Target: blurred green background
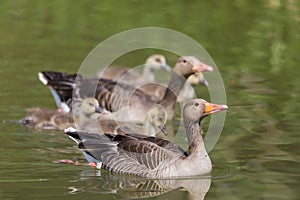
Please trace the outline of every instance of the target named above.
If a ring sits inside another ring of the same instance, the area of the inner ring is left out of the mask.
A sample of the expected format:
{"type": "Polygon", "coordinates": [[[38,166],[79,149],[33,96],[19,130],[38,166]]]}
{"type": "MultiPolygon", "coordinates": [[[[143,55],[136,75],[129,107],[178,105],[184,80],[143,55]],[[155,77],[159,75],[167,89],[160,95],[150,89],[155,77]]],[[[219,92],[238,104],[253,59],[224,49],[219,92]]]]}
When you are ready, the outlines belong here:
{"type": "MultiPolygon", "coordinates": [[[[106,193],[100,183],[119,180],[117,175],[108,179],[94,175],[95,171],[88,166],[79,166],[53,165],[51,161],[66,158],[80,157],[79,152],[73,147],[73,143],[60,132],[45,132],[29,130],[16,124],[11,124],[6,121],[19,119],[24,116],[26,108],[37,106],[51,108],[55,108],[50,92],[37,79],[37,72],[44,70],[53,70],[69,72],[76,72],[89,52],[102,41],[117,33],[134,28],[150,26],[168,28],[181,32],[193,38],[203,46],[215,61],[222,75],[225,84],[229,108],[222,135],[210,155],[214,165],[212,183],[210,189],[206,195],[206,199],[297,199],[300,195],[298,187],[300,180],[299,171],[300,141],[299,137],[300,101],[299,57],[300,47],[300,0],[271,0],[175,1],[168,0],[162,1],[79,1],[55,0],[25,1],[17,0],[9,1],[1,0],[0,5],[0,118],[1,122],[0,127],[0,198],[7,199],[83,199],[93,198],[110,199],[117,197],[114,192],[106,193]]],[[[115,62],[129,67],[144,63],[146,57],[158,51],[154,49],[133,52],[115,62]]],[[[153,199],[188,199],[187,190],[176,190],[153,199]]],[[[209,100],[206,88],[197,85],[196,92],[209,100]]],[[[175,62],[175,57],[167,56],[170,66],[175,62]]]]}

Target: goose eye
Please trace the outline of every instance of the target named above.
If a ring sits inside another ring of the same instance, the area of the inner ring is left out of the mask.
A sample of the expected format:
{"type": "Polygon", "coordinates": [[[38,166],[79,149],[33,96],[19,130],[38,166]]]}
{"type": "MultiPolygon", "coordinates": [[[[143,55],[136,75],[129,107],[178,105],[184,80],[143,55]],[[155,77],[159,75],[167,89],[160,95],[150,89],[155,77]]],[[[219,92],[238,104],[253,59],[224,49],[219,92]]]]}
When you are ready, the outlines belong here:
{"type": "Polygon", "coordinates": [[[95,106],[91,103],[89,103],[90,106],[95,106]]]}
{"type": "Polygon", "coordinates": [[[199,103],[197,103],[193,104],[197,107],[199,106],[199,103]]]}
{"type": "Polygon", "coordinates": [[[158,58],[156,58],[155,61],[160,63],[162,61],[158,58]]]}
{"type": "Polygon", "coordinates": [[[161,123],[163,120],[163,119],[160,115],[159,120],[161,123]]]}
{"type": "Polygon", "coordinates": [[[187,63],[187,60],[184,60],[181,62],[186,63],[187,63]]]}

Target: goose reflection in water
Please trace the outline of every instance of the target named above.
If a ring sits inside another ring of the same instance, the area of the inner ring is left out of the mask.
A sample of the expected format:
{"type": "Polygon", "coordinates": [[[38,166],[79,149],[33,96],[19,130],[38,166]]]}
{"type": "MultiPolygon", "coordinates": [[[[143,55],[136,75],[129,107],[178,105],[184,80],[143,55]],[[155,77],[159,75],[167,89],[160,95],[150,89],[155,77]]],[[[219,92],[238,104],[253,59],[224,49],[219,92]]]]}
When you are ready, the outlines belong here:
{"type": "Polygon", "coordinates": [[[135,176],[114,174],[99,170],[95,171],[88,170],[86,171],[82,171],[81,176],[80,185],[80,189],[73,185],[69,185],[70,193],[79,193],[83,191],[87,192],[106,194],[112,194],[113,197],[119,199],[136,199],[156,197],[165,197],[162,199],[169,199],[173,198],[180,199],[199,200],[203,199],[209,190],[211,185],[211,176],[200,176],[188,177],[177,179],[148,179],[140,177],[135,176]],[[85,185],[81,182],[83,181],[87,184],[85,185]]]}

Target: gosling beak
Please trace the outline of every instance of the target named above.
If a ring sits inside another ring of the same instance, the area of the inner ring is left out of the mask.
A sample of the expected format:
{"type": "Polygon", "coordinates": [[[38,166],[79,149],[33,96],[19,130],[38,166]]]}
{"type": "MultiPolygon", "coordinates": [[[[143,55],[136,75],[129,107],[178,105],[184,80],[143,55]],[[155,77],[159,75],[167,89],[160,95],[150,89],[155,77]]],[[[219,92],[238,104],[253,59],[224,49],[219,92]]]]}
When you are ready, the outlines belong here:
{"type": "Polygon", "coordinates": [[[98,106],[97,106],[95,110],[96,113],[103,113],[104,111],[104,109],[102,107],[98,106]]]}
{"type": "Polygon", "coordinates": [[[161,131],[164,135],[168,135],[168,133],[166,129],[166,124],[165,124],[161,126],[159,126],[159,127],[161,131]]]}
{"type": "Polygon", "coordinates": [[[161,64],[161,69],[163,69],[163,70],[168,72],[171,71],[170,65],[169,67],[167,64],[161,64]]]}
{"type": "Polygon", "coordinates": [[[209,72],[213,71],[213,67],[212,67],[201,62],[197,65],[192,67],[194,68],[192,68],[193,72],[197,73],[195,72],[209,72]]]}
{"type": "Polygon", "coordinates": [[[226,109],[229,107],[226,105],[222,105],[214,104],[207,102],[205,104],[205,114],[207,115],[221,111],[226,109]]]}
{"type": "Polygon", "coordinates": [[[210,84],[208,82],[204,77],[203,75],[200,79],[199,77],[199,84],[201,84],[207,86],[210,84]]]}

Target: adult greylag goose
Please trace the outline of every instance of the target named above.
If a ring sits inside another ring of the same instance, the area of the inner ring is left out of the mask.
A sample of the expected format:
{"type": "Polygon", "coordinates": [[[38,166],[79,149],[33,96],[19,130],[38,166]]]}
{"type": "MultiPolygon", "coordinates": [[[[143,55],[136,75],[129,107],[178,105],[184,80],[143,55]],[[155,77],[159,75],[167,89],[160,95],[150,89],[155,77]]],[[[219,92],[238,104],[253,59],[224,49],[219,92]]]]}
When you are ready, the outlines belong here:
{"type": "Polygon", "coordinates": [[[64,131],[77,143],[79,148],[89,160],[93,160],[98,163],[102,163],[102,168],[106,169],[112,172],[124,174],[129,174],[152,178],[157,178],[180,177],[187,176],[202,175],[210,173],[212,166],[211,161],[205,149],[200,122],[203,118],[210,114],[215,113],[222,110],[227,109],[227,105],[218,105],[209,103],[202,99],[194,99],[185,104],[183,110],[183,120],[186,131],[189,148],[186,153],[178,146],[166,140],[132,134],[121,135],[105,134],[101,135],[69,130],[64,131]]]}
{"type": "Polygon", "coordinates": [[[158,70],[161,69],[167,71],[171,71],[170,67],[166,64],[166,60],[164,56],[159,54],[155,54],[148,57],[144,66],[143,73],[141,74],[129,68],[111,66],[102,70],[98,73],[97,77],[101,79],[108,79],[114,81],[119,81],[124,82],[128,84],[138,84],[151,81],[155,81],[154,73],[154,70],[158,70]]]}
{"type": "Polygon", "coordinates": [[[56,72],[40,72],[39,75],[41,81],[46,85],[57,91],[57,93],[60,97],[62,101],[67,103],[71,109],[72,102],[72,98],[77,99],[88,97],[95,97],[99,102],[100,106],[111,112],[115,113],[118,120],[130,119],[134,121],[143,122],[150,107],[154,104],[161,104],[166,110],[168,119],[173,118],[173,111],[177,97],[186,80],[191,75],[203,71],[213,71],[212,67],[201,62],[196,58],[192,56],[184,56],[178,59],[171,74],[171,78],[165,93],[163,99],[158,101],[151,99],[153,98],[142,91],[132,86],[123,83],[119,83],[104,79],[85,79],[80,76],[74,82],[74,74],[69,75],[64,73],[56,72]]]}
{"type": "Polygon", "coordinates": [[[75,125],[74,120],[81,121],[84,123],[84,121],[88,121],[92,119],[96,119],[103,110],[99,105],[98,101],[94,98],[88,98],[84,99],[77,115],[73,115],[69,113],[65,113],[55,110],[46,109],[38,108],[33,108],[27,109],[26,116],[19,121],[24,124],[28,127],[36,129],[51,130],[63,130],[67,128],[75,125]]]}
{"type": "Polygon", "coordinates": [[[119,119],[128,119],[135,121],[143,122],[148,111],[153,104],[159,104],[163,106],[167,113],[167,118],[170,119],[173,117],[173,111],[177,97],[186,80],[191,75],[203,71],[212,71],[212,67],[203,63],[193,56],[184,56],[178,59],[171,73],[171,78],[165,93],[163,99],[158,101],[153,99],[148,95],[142,91],[132,86],[123,83],[119,83],[104,79],[96,80],[98,79],[85,79],[81,76],[78,76],[74,82],[74,74],[70,75],[64,73],[54,72],[40,72],[39,75],[41,82],[55,90],[60,97],[61,101],[67,104],[71,109],[72,101],[72,92],[75,99],[78,99],[88,97],[95,97],[99,102],[100,106],[111,112],[114,112],[119,119]]]}
{"type": "MultiPolygon", "coordinates": [[[[200,84],[203,85],[208,86],[208,82],[205,78],[202,72],[199,72],[189,76],[183,87],[180,91],[179,95],[177,97],[177,102],[183,102],[195,98],[195,95],[194,90],[192,86],[195,86],[200,84]]],[[[164,96],[167,86],[164,85],[159,83],[147,83],[138,88],[141,90],[152,97],[152,98],[157,100],[161,100],[164,96]]]]}
{"type": "Polygon", "coordinates": [[[89,116],[84,113],[78,117],[78,121],[75,126],[77,130],[81,131],[101,133],[108,133],[119,134],[134,133],[142,135],[153,136],[158,136],[162,133],[167,136],[166,125],[166,114],[164,110],[161,105],[155,104],[149,110],[143,123],[139,123],[120,121],[115,120],[112,115],[108,114],[102,114],[93,119],[89,116]]]}

